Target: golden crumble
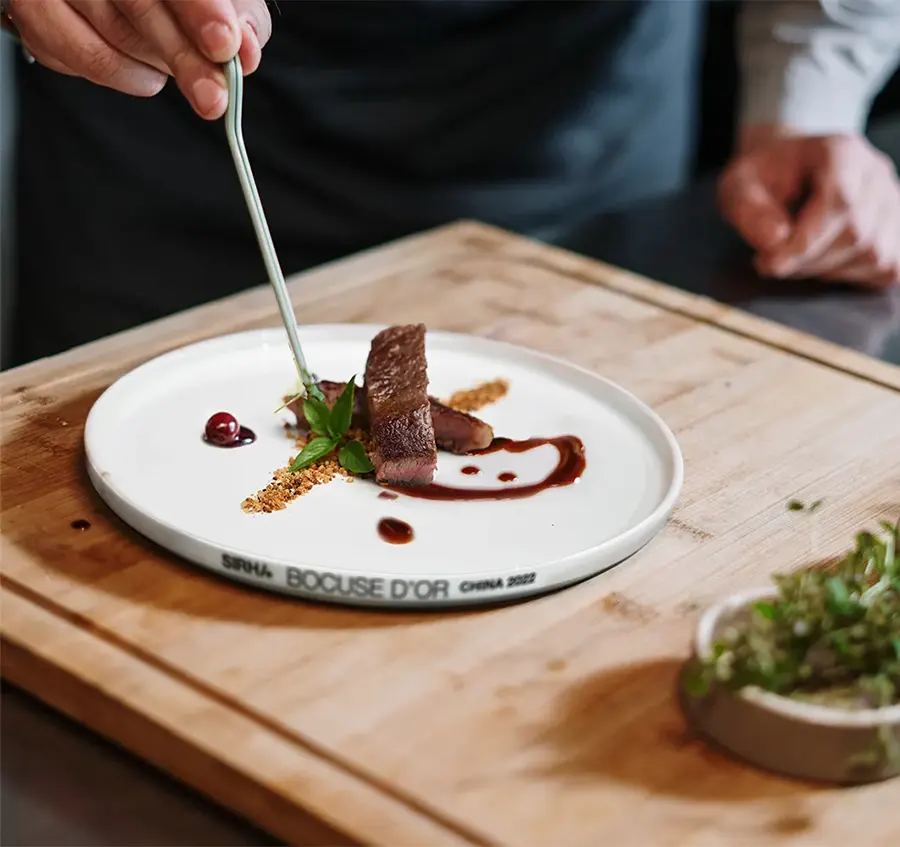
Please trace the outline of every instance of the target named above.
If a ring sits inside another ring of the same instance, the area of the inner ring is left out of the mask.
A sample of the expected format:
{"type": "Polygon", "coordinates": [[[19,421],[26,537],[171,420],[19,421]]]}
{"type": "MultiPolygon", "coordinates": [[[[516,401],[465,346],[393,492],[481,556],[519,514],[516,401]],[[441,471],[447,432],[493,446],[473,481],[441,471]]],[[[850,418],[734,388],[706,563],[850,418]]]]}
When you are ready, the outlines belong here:
{"type": "Polygon", "coordinates": [[[470,389],[455,392],[445,404],[458,411],[469,413],[475,412],[489,405],[498,401],[508,393],[509,385],[507,380],[497,380],[484,383],[470,389]]]}
{"type": "MultiPolygon", "coordinates": [[[[288,470],[295,456],[290,458],[285,466],[275,471],[270,483],[254,495],[246,498],[241,505],[244,511],[250,513],[267,513],[282,510],[291,502],[307,493],[316,486],[328,483],[339,476],[352,483],[354,475],[342,467],[338,460],[338,453],[335,451],[313,464],[295,472],[288,470]]],[[[350,431],[347,436],[360,440],[369,453],[371,449],[371,443],[367,434],[361,431],[350,431]]],[[[307,442],[306,436],[297,437],[289,433],[299,451],[307,442]]]]}

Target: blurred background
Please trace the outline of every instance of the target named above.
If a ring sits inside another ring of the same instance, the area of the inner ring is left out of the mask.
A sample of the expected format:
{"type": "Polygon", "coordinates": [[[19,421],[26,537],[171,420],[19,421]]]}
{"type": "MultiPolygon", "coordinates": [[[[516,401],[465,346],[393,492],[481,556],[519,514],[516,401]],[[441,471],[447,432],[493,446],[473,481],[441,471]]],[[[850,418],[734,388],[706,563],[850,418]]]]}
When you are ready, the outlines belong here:
{"type": "MultiPolygon", "coordinates": [[[[693,174],[697,180],[711,177],[728,158],[733,141],[736,105],[737,77],[735,42],[736,15],[740,0],[705,0],[705,32],[701,84],[701,120],[693,174]]],[[[0,190],[0,321],[0,369],[9,366],[8,324],[18,282],[13,275],[13,252],[15,248],[15,223],[13,198],[14,178],[14,143],[16,104],[13,54],[17,47],[5,34],[0,41],[0,190]]],[[[898,72],[876,100],[870,118],[869,133],[881,148],[900,151],[900,72],[898,72]]]]}

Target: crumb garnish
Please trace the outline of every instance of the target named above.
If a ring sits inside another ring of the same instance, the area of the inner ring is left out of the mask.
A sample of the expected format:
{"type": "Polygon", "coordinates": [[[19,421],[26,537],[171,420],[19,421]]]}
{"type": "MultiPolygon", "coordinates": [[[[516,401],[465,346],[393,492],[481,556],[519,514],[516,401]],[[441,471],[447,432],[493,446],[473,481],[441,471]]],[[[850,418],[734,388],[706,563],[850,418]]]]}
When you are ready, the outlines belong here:
{"type": "Polygon", "coordinates": [[[487,382],[466,390],[457,391],[446,401],[446,405],[458,411],[469,413],[477,411],[500,400],[508,393],[509,385],[507,381],[498,379],[493,381],[487,382]]]}
{"type": "MultiPolygon", "coordinates": [[[[341,465],[336,454],[331,453],[313,464],[293,472],[289,470],[293,457],[289,458],[285,465],[274,472],[273,477],[267,486],[243,501],[241,506],[244,511],[250,513],[267,513],[282,510],[293,501],[306,494],[316,486],[326,484],[339,477],[351,483],[355,475],[341,465]]],[[[367,450],[371,450],[371,441],[367,433],[360,431],[351,431],[348,435],[359,440],[367,450]]],[[[297,448],[302,450],[308,441],[306,435],[294,439],[297,448]]]]}

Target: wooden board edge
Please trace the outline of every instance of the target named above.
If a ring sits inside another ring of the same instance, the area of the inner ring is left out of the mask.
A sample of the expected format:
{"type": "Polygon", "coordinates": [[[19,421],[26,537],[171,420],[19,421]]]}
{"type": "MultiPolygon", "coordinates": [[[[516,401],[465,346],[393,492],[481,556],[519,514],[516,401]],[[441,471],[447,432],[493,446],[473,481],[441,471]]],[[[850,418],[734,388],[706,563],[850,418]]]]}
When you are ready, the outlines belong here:
{"type": "MultiPolygon", "coordinates": [[[[424,252],[430,252],[426,265],[434,265],[466,247],[480,252],[529,262],[589,285],[600,286],[800,357],[900,392],[900,367],[805,332],[581,254],[478,221],[464,219],[390,241],[292,275],[288,280],[295,305],[314,300],[323,277],[337,275],[340,281],[330,280],[326,295],[338,293],[376,281],[371,269],[391,265],[392,272],[420,261],[424,252]],[[363,268],[367,278],[354,277],[363,268]]],[[[102,365],[115,372],[126,370],[153,355],[220,332],[198,332],[198,327],[213,326],[220,315],[238,307],[245,317],[248,311],[262,319],[275,311],[267,284],[97,340],[72,350],[0,373],[0,396],[6,397],[20,386],[59,379],[76,379],[102,365]],[[121,359],[121,350],[136,349],[153,340],[151,354],[121,359]],[[118,363],[110,367],[110,358],[118,363]]]]}
{"type": "Polygon", "coordinates": [[[471,246],[495,255],[527,261],[586,284],[600,286],[753,340],[774,348],[900,392],[900,367],[853,349],[826,340],[806,332],[698,294],[692,293],[590,257],[476,221],[463,221],[446,228],[471,246]]]}
{"type": "Polygon", "coordinates": [[[0,624],[0,676],[155,767],[287,843],[319,847],[354,844],[429,845],[463,845],[482,844],[440,824],[349,772],[301,747],[292,745],[240,713],[236,713],[91,633],[22,596],[4,578],[0,624]],[[234,748],[226,745],[210,731],[213,725],[225,726],[234,737],[251,738],[259,755],[255,763],[240,760],[234,748]],[[291,781],[272,784],[272,763],[290,757],[291,781]],[[182,705],[179,716],[165,715],[160,706],[182,705]],[[202,715],[202,720],[185,720],[185,714],[202,715]]]}

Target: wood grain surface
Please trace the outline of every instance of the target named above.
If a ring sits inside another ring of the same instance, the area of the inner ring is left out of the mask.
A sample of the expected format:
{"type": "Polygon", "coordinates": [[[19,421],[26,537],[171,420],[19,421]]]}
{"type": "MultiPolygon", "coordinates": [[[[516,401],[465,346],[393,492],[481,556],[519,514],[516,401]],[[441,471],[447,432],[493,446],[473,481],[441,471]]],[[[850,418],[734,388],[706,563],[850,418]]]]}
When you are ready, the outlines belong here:
{"type": "Polygon", "coordinates": [[[587,583],[534,601],[492,610],[418,614],[345,610],[252,592],[175,561],[117,521],[93,493],[83,468],[82,426],[92,403],[114,378],[165,350],[221,333],[278,323],[275,301],[267,286],[2,374],[2,671],[9,679],[293,844],[450,845],[820,845],[900,843],[897,781],[849,790],[794,783],[744,766],[688,737],[673,692],[700,607],[724,594],[765,583],[768,573],[833,556],[847,547],[855,530],[900,513],[900,369],[605,265],[465,221],[305,273],[290,283],[299,318],[307,322],[424,322],[431,328],[476,333],[555,353],[617,381],[654,407],[673,429],[684,451],[686,480],[680,506],[662,534],[632,559],[587,583]],[[825,501],[816,519],[785,509],[790,498],[825,501]],[[76,532],[69,522],[85,517],[93,526],[76,532]]]}

